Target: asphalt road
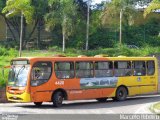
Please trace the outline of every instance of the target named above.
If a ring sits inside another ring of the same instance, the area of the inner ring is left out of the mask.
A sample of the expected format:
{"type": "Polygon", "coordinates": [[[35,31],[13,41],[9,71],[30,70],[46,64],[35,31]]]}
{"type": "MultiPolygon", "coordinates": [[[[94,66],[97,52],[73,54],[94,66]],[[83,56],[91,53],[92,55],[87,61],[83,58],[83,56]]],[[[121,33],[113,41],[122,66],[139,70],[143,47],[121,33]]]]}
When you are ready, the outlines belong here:
{"type": "Polygon", "coordinates": [[[153,95],[149,96],[141,96],[128,98],[126,101],[120,102],[113,101],[112,99],[106,100],[108,101],[104,103],[100,103],[95,100],[91,100],[73,101],[68,101],[64,102],[62,107],[58,108],[53,107],[52,104],[53,103],[42,103],[44,104],[40,107],[35,106],[33,103],[10,103],[0,104],[0,114],[8,113],[13,114],[149,114],[153,113],[149,110],[149,108],[153,103],[160,102],[160,95],[153,95]]]}

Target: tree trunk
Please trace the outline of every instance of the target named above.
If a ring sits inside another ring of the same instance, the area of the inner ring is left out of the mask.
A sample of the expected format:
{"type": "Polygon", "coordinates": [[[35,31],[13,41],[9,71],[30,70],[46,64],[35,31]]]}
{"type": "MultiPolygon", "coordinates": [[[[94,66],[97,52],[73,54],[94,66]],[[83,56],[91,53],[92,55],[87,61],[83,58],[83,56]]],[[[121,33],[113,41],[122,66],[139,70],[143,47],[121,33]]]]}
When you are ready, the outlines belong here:
{"type": "Polygon", "coordinates": [[[61,51],[65,52],[65,31],[63,27],[62,33],[63,31],[62,35],[63,33],[63,50],[61,51]]]}
{"type": "Polygon", "coordinates": [[[120,15],[120,28],[119,39],[119,43],[121,47],[122,41],[122,18],[123,12],[121,8],[120,15]]]}
{"type": "Polygon", "coordinates": [[[21,26],[20,39],[20,44],[19,53],[19,57],[21,57],[22,53],[22,45],[23,33],[23,14],[21,12],[21,26]]]}
{"type": "Polygon", "coordinates": [[[89,24],[90,14],[90,2],[92,1],[89,0],[87,4],[87,20],[86,33],[86,45],[85,49],[88,50],[88,49],[89,44],[88,46],[89,42],[88,44],[89,40],[89,26],[90,22],[89,24]]]}
{"type": "Polygon", "coordinates": [[[41,26],[40,22],[42,21],[39,20],[38,22],[37,33],[38,31],[37,36],[37,48],[39,48],[40,39],[41,35],[40,36],[41,30],[41,26]]]}
{"type": "Polygon", "coordinates": [[[21,39],[23,39],[22,46],[22,50],[25,46],[25,39],[28,39],[26,38],[27,28],[27,24],[24,19],[24,16],[23,18],[23,36],[22,34],[23,38],[21,39]]]}
{"type": "Polygon", "coordinates": [[[65,45],[66,33],[66,16],[64,14],[64,17],[62,25],[62,32],[63,38],[63,42],[62,49],[63,47],[62,51],[65,52],[65,45]]]}

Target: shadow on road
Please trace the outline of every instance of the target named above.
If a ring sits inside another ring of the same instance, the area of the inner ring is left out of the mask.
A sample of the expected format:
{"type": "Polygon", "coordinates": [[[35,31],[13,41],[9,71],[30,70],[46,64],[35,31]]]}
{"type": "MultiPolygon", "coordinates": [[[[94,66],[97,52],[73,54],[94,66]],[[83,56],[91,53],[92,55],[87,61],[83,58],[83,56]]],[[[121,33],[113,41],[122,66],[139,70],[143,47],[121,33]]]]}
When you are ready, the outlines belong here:
{"type": "Polygon", "coordinates": [[[153,95],[151,96],[147,96],[131,97],[129,98],[125,101],[120,101],[122,102],[116,101],[114,101],[110,99],[103,103],[97,102],[96,100],[92,100],[91,102],[91,100],[87,101],[87,99],[84,103],[84,101],[76,101],[66,102],[61,106],[63,107],[57,108],[53,107],[51,103],[46,104],[46,102],[44,105],[40,106],[36,106],[33,104],[28,104],[16,105],[16,107],[28,108],[35,109],[63,109],[61,110],[66,109],[88,109],[109,108],[119,107],[124,106],[133,105],[144,104],[153,102],[157,102],[160,101],[160,95],[153,95]]]}

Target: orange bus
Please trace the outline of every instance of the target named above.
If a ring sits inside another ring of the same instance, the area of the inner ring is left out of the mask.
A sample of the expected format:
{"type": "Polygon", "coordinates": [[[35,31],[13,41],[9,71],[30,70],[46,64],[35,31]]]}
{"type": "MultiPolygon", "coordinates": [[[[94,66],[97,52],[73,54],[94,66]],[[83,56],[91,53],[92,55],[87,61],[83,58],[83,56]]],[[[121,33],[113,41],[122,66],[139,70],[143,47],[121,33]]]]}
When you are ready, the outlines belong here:
{"type": "Polygon", "coordinates": [[[157,59],[154,57],[127,57],[123,56],[117,57],[105,57],[101,56],[89,57],[81,56],[79,57],[43,57],[21,58],[16,58],[11,61],[11,67],[7,84],[6,91],[7,97],[9,101],[20,102],[34,102],[34,104],[38,106],[45,102],[53,102],[54,107],[61,107],[63,100],[71,100],[94,99],[103,102],[107,100],[107,98],[112,98],[115,100],[121,101],[125,100],[129,96],[158,93],[158,68],[157,59]]]}

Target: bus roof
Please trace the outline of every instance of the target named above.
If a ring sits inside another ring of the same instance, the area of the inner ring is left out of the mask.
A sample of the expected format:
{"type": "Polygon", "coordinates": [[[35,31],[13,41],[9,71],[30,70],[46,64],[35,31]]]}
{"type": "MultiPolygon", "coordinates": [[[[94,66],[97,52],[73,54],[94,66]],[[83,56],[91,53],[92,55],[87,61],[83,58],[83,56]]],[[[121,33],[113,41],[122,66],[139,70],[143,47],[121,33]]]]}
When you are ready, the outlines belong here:
{"type": "Polygon", "coordinates": [[[155,57],[127,57],[123,56],[115,57],[88,57],[85,56],[81,57],[22,57],[11,59],[14,60],[22,60],[37,61],[45,61],[43,60],[48,61],[59,61],[57,60],[62,61],[69,61],[80,60],[78,61],[83,60],[88,61],[92,60],[90,61],[95,60],[109,60],[107,61],[112,60],[154,60],[157,58],[155,57]]]}

